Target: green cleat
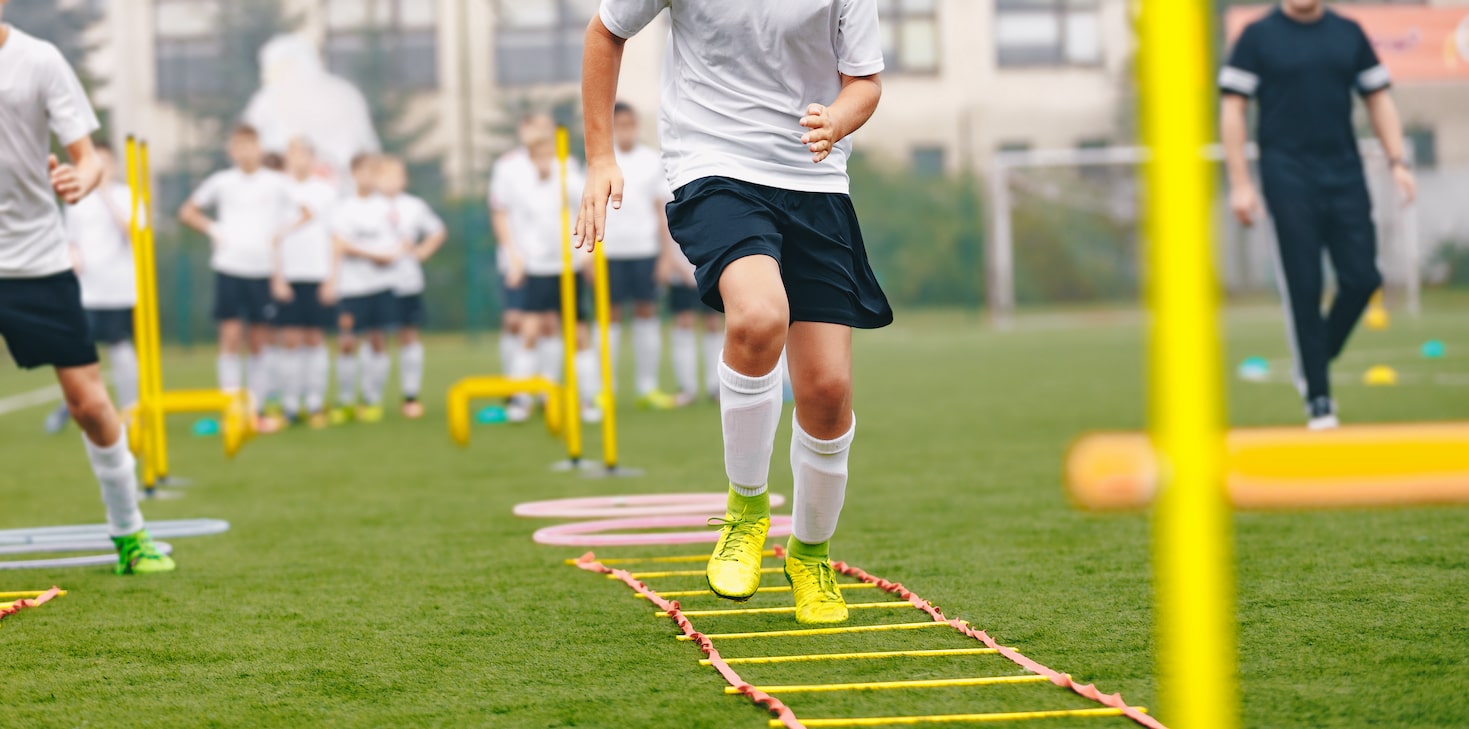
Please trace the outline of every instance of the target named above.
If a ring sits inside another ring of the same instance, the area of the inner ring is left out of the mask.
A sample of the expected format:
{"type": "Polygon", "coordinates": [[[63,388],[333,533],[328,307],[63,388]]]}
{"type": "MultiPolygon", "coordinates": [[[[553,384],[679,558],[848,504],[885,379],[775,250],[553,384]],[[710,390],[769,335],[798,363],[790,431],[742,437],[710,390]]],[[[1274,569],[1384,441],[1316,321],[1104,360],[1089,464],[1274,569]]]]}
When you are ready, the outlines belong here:
{"type": "Polygon", "coordinates": [[[848,608],[841,594],[828,554],[829,543],[808,546],[792,537],[788,540],[785,574],[791,587],[796,609],[797,623],[812,625],[825,625],[843,623],[848,619],[848,608]]]}
{"type": "Polygon", "coordinates": [[[727,513],[723,519],[713,518],[709,524],[723,527],[706,570],[707,581],[712,592],[723,598],[738,601],[746,601],[755,594],[760,584],[762,555],[765,539],[770,527],[770,510],[768,493],[753,497],[742,496],[730,488],[727,504],[727,513]]]}
{"type": "Polygon", "coordinates": [[[114,572],[119,575],[163,573],[173,571],[176,566],[172,559],[158,550],[149,532],[145,529],[132,534],[112,538],[118,552],[119,560],[114,572]]]}

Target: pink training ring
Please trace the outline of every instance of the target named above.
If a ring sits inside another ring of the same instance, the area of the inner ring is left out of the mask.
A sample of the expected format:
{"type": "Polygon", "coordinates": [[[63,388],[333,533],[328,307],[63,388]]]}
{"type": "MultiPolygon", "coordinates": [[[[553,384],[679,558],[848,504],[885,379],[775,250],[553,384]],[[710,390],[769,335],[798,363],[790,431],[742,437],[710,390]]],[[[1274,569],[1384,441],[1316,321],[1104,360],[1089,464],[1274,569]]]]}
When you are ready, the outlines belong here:
{"type": "MultiPolygon", "coordinates": [[[[699,515],[675,515],[637,518],[611,519],[557,525],[537,530],[532,537],[537,544],[583,547],[642,546],[704,543],[717,541],[719,531],[709,526],[707,517],[699,515]],[[696,531],[660,532],[627,534],[608,534],[607,532],[624,530],[669,529],[679,527],[701,527],[696,531]]],[[[769,537],[788,536],[791,532],[791,518],[787,516],[772,516],[769,537]]]]}
{"type": "MultiPolygon", "coordinates": [[[[592,519],[626,517],[697,514],[718,515],[724,513],[727,497],[725,493],[685,493],[600,497],[572,498],[522,503],[515,506],[513,512],[516,516],[530,518],[592,519]]],[[[779,507],[785,503],[784,496],[770,493],[771,508],[779,507]]]]}

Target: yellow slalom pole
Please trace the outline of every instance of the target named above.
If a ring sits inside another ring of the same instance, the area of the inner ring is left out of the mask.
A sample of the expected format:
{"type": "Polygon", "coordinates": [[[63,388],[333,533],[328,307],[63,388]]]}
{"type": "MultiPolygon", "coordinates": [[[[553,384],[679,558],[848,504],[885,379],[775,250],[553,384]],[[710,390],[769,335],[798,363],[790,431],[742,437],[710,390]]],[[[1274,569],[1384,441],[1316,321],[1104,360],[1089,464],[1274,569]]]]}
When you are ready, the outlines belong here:
{"type": "MultiPolygon", "coordinates": [[[[693,590],[659,591],[658,595],[665,598],[713,596],[713,591],[706,589],[697,589],[693,590]]],[[[781,593],[789,593],[793,589],[789,586],[758,587],[756,594],[781,593]]],[[[865,583],[841,583],[840,588],[843,592],[856,589],[872,589],[877,587],[877,584],[865,583]]],[[[644,593],[633,593],[634,598],[647,600],[648,596],[644,593]]]]}
{"type": "MultiPolygon", "coordinates": [[[[810,654],[733,658],[723,658],[724,663],[731,665],[748,664],[754,665],[788,663],[918,657],[940,657],[970,655],[997,655],[999,650],[988,648],[961,648],[956,649],[901,650],[826,654],[810,654]]],[[[698,662],[703,666],[711,666],[713,661],[702,659],[698,662]]]]}
{"type": "Polygon", "coordinates": [[[562,203],[562,252],[563,268],[560,281],[562,330],[565,359],[564,368],[566,436],[568,459],[573,469],[579,465],[582,454],[582,436],[579,406],[580,402],[575,361],[577,350],[577,304],[575,274],[573,267],[572,228],[568,181],[569,137],[566,127],[558,127],[556,134],[557,155],[562,203]]]}
{"type": "MultiPolygon", "coordinates": [[[[714,634],[704,634],[708,639],[733,639],[816,636],[855,633],[917,630],[942,627],[949,627],[949,623],[929,622],[884,624],[861,626],[848,626],[828,628],[800,629],[714,634]]],[[[688,635],[678,635],[676,640],[683,641],[692,640],[688,635]]],[[[967,625],[967,620],[960,623],[967,625]]]]}
{"type": "MultiPolygon", "coordinates": [[[[1043,683],[1050,681],[1046,676],[1032,675],[1001,676],[947,679],[902,680],[896,681],[798,685],[755,686],[755,689],[769,694],[810,693],[833,692],[967,687],[1014,684],[1043,683]]],[[[741,690],[730,685],[723,690],[727,694],[740,694],[741,690]]]]}
{"type": "MultiPolygon", "coordinates": [[[[597,559],[596,561],[604,565],[614,565],[644,563],[669,563],[706,562],[709,558],[708,554],[665,556],[655,557],[638,557],[597,559]]],[[[571,566],[577,566],[581,560],[569,558],[564,560],[564,564],[571,566]]],[[[773,557],[777,555],[774,550],[767,550],[762,553],[762,557],[773,557]]]]}
{"type": "Polygon", "coordinates": [[[156,447],[150,425],[153,411],[158,405],[151,392],[149,376],[154,350],[150,343],[147,322],[146,292],[149,284],[147,259],[141,230],[145,220],[142,212],[143,196],[140,180],[140,158],[138,141],[129,134],[125,147],[127,178],[130,197],[129,238],[133,254],[137,297],[133,314],[135,343],[139,362],[138,409],[137,449],[140,457],[143,486],[150,491],[156,487],[157,477],[153,453],[156,447]]]}
{"type": "MultiPolygon", "coordinates": [[[[801,724],[812,729],[825,728],[903,725],[970,723],[988,723],[1055,718],[1097,718],[1123,716],[1122,710],[1113,708],[1084,709],[970,714],[822,719],[802,719],[801,724]]],[[[784,726],[779,720],[770,720],[768,726],[778,728],[784,726]]]]}
{"type": "Polygon", "coordinates": [[[610,337],[611,310],[610,303],[610,286],[607,259],[603,245],[596,245],[594,252],[594,292],[596,323],[598,334],[599,362],[601,374],[601,404],[604,410],[602,425],[604,465],[609,473],[616,471],[619,462],[618,453],[616,406],[614,391],[614,376],[610,337]]]}
{"type": "MultiPolygon", "coordinates": [[[[777,614],[790,614],[796,611],[796,606],[776,606],[778,607],[692,610],[679,611],[686,617],[710,617],[744,615],[777,614]]],[[[905,601],[889,601],[885,602],[852,603],[846,606],[850,609],[890,609],[913,608],[912,603],[905,601]]],[[[670,617],[670,613],[657,611],[653,614],[657,618],[665,618],[670,617]]]]}
{"type": "MultiPolygon", "coordinates": [[[[703,576],[707,574],[706,570],[677,570],[671,571],[636,572],[628,575],[635,579],[703,576]]],[[[764,567],[760,569],[760,574],[774,574],[783,572],[783,567],[764,567]]],[[[613,580],[620,579],[615,575],[609,574],[605,577],[613,580]]]]}
{"type": "Polygon", "coordinates": [[[1152,541],[1158,621],[1160,693],[1170,724],[1178,729],[1232,729],[1238,725],[1233,624],[1231,517],[1223,476],[1223,400],[1218,308],[1219,286],[1214,264],[1214,175],[1200,151],[1213,139],[1212,86],[1214,36],[1210,3],[1144,0],[1140,18],[1140,90],[1142,131],[1152,154],[1146,169],[1146,230],[1151,327],[1150,356],[1150,416],[1152,435],[1165,478],[1157,503],[1152,541]]]}
{"type": "Polygon", "coordinates": [[[164,412],[162,407],[161,340],[159,321],[157,270],[150,160],[148,143],[144,141],[139,143],[139,184],[142,195],[140,210],[143,217],[141,235],[145,260],[144,274],[148,286],[139,293],[139,302],[147,301],[143,324],[148,330],[149,345],[152,351],[147,375],[153,407],[147,411],[144,423],[153,439],[154,470],[159,482],[166,481],[170,469],[164,412]]]}
{"type": "MultiPolygon", "coordinates": [[[[44,590],[41,591],[0,592],[0,599],[7,600],[14,600],[31,599],[38,598],[50,590],[44,590]]],[[[57,596],[63,596],[69,593],[64,590],[57,592],[57,596]]]]}

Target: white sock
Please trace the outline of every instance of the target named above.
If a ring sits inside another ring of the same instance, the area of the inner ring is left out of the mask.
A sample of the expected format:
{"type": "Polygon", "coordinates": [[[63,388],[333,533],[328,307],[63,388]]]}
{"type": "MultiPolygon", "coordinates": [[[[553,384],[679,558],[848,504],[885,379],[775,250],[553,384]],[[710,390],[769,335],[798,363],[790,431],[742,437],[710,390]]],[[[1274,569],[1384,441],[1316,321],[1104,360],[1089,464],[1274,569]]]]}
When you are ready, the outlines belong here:
{"type": "Polygon", "coordinates": [[[674,375],[681,393],[694,397],[699,392],[698,347],[695,332],[691,329],[675,328],[671,333],[671,358],[674,375]]]}
{"type": "Polygon", "coordinates": [[[301,412],[303,392],[309,355],[309,349],[302,347],[281,349],[278,355],[280,364],[277,375],[282,407],[290,417],[297,415],[301,412]]]}
{"type": "Polygon", "coordinates": [[[108,345],[108,355],[116,398],[116,405],[120,411],[137,402],[139,386],[139,368],[136,351],[131,340],[108,345]]]}
{"type": "Polygon", "coordinates": [[[286,371],[290,366],[287,354],[288,350],[275,345],[267,345],[263,351],[267,374],[267,386],[263,396],[266,401],[283,396],[286,383],[286,371]]]}
{"type": "Polygon", "coordinates": [[[705,366],[705,389],[712,395],[720,392],[721,386],[720,369],[724,336],[723,332],[705,332],[703,336],[702,358],[705,366]]]}
{"type": "Polygon", "coordinates": [[[329,385],[331,365],[331,357],[325,343],[306,349],[302,363],[305,381],[304,387],[305,405],[308,412],[316,413],[324,409],[327,389],[329,385]]]}
{"type": "Polygon", "coordinates": [[[737,372],[724,363],[721,356],[719,368],[721,410],[726,468],[728,477],[735,490],[744,496],[755,496],[765,492],[767,483],[775,436],[783,408],[782,389],[784,370],[778,367],[763,376],[751,377],[737,372]]]}
{"type": "Polygon", "coordinates": [[[266,397],[270,388],[270,371],[267,356],[263,353],[259,355],[251,355],[246,358],[246,386],[257,410],[262,409],[266,402],[266,397]]]}
{"type": "Polygon", "coordinates": [[[343,353],[338,355],[336,362],[338,393],[338,406],[349,407],[356,403],[359,380],[361,372],[361,363],[357,353],[343,353]]]}
{"type": "Polygon", "coordinates": [[[402,393],[405,398],[417,399],[420,394],[425,364],[425,355],[424,348],[421,342],[415,342],[401,347],[399,352],[400,381],[402,393]]]}
{"type": "Polygon", "coordinates": [[[798,541],[808,544],[818,544],[829,541],[834,533],[843,504],[848,477],[848,459],[855,432],[855,415],[851,427],[844,435],[832,440],[820,440],[806,433],[793,414],[793,430],[790,458],[794,480],[793,517],[793,535],[798,541]]]}
{"type": "Polygon", "coordinates": [[[374,352],[369,345],[359,349],[358,364],[360,372],[362,400],[365,405],[372,406],[380,405],[383,398],[383,393],[390,370],[391,362],[386,352],[374,352]]]}
{"type": "Polygon", "coordinates": [[[507,374],[511,373],[513,360],[516,356],[516,350],[522,348],[522,339],[503,327],[499,334],[499,350],[501,370],[507,374]]]}
{"type": "Polygon", "coordinates": [[[512,378],[519,379],[534,377],[538,372],[538,348],[533,346],[529,348],[517,337],[514,341],[515,346],[511,347],[507,354],[508,358],[505,365],[507,375],[512,378]]]}
{"type": "Polygon", "coordinates": [[[138,506],[137,492],[138,484],[135,459],[128,447],[126,432],[124,431],[112,446],[102,447],[92,443],[84,434],[83,439],[91,466],[100,486],[102,499],[106,509],[110,535],[116,537],[135,533],[144,527],[144,521],[138,506]]]}
{"type": "Polygon", "coordinates": [[[536,345],[536,351],[538,366],[538,373],[555,383],[562,382],[565,369],[564,354],[564,347],[560,339],[554,336],[540,339],[536,345]]]}
{"type": "Polygon", "coordinates": [[[655,317],[646,319],[635,319],[632,326],[635,361],[635,372],[636,390],[639,395],[645,395],[658,390],[658,379],[661,354],[662,337],[661,324],[655,317]]]}
{"type": "Polygon", "coordinates": [[[595,402],[601,391],[601,374],[598,359],[597,352],[590,348],[577,351],[575,358],[575,365],[577,369],[578,386],[579,394],[585,402],[595,402]]]}
{"type": "MultiPolygon", "coordinates": [[[[609,352],[612,362],[612,370],[614,374],[614,384],[616,381],[616,375],[621,348],[621,324],[615,321],[610,323],[608,328],[609,348],[609,352]]],[[[638,394],[642,394],[640,390],[638,394]]]]}
{"type": "Polygon", "coordinates": [[[238,355],[226,354],[221,353],[217,359],[217,380],[219,389],[226,392],[235,392],[241,389],[243,381],[243,369],[241,361],[238,355]]]}

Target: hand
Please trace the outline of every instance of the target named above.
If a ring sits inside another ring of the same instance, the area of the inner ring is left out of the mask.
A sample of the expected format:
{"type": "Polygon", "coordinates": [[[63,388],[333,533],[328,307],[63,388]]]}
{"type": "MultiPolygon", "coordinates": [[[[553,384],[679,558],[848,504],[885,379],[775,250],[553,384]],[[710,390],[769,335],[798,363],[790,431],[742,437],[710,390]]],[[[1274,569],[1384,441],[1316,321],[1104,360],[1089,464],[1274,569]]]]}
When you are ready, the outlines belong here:
{"type": "Polygon", "coordinates": [[[1392,169],[1394,181],[1400,193],[1404,205],[1411,205],[1417,197],[1417,186],[1414,174],[1405,164],[1395,164],[1392,169]]]}
{"type": "Polygon", "coordinates": [[[592,251],[604,238],[608,206],[614,210],[620,209],[623,197],[624,179],[614,157],[610,155],[589,160],[586,183],[576,222],[573,228],[577,248],[592,251]]]}
{"type": "Polygon", "coordinates": [[[507,263],[506,278],[507,285],[511,288],[519,288],[525,283],[526,277],[526,273],[524,263],[519,256],[512,255],[507,263]]]}
{"type": "Polygon", "coordinates": [[[271,285],[272,297],[277,301],[284,303],[289,303],[293,301],[294,297],[294,291],[290,285],[283,276],[276,275],[271,278],[271,285]]]}
{"type": "Polygon", "coordinates": [[[669,256],[665,255],[658,258],[655,268],[655,282],[661,286],[666,286],[671,283],[674,272],[674,268],[673,263],[669,256]]]}
{"type": "Polygon", "coordinates": [[[328,307],[336,304],[337,299],[335,283],[330,280],[322,282],[317,293],[321,304],[328,307]]]}
{"type": "Polygon", "coordinates": [[[840,136],[829,108],[823,105],[813,103],[807,107],[805,115],[800,120],[800,125],[811,130],[802,136],[801,140],[812,154],[812,163],[819,163],[828,157],[835,143],[840,142],[840,136]]]}
{"type": "Polygon", "coordinates": [[[1259,198],[1253,183],[1247,183],[1242,185],[1235,186],[1231,191],[1230,198],[1230,207],[1232,212],[1242,225],[1249,227],[1253,225],[1260,210],[1259,198]]]}
{"type": "Polygon", "coordinates": [[[48,159],[48,166],[51,184],[54,191],[66,204],[73,205],[80,201],[84,196],[82,183],[75,168],[69,164],[61,164],[55,155],[50,155],[48,159]]]}
{"type": "Polygon", "coordinates": [[[399,259],[400,253],[381,253],[371,254],[368,256],[369,260],[380,266],[384,267],[393,265],[399,259]]]}

